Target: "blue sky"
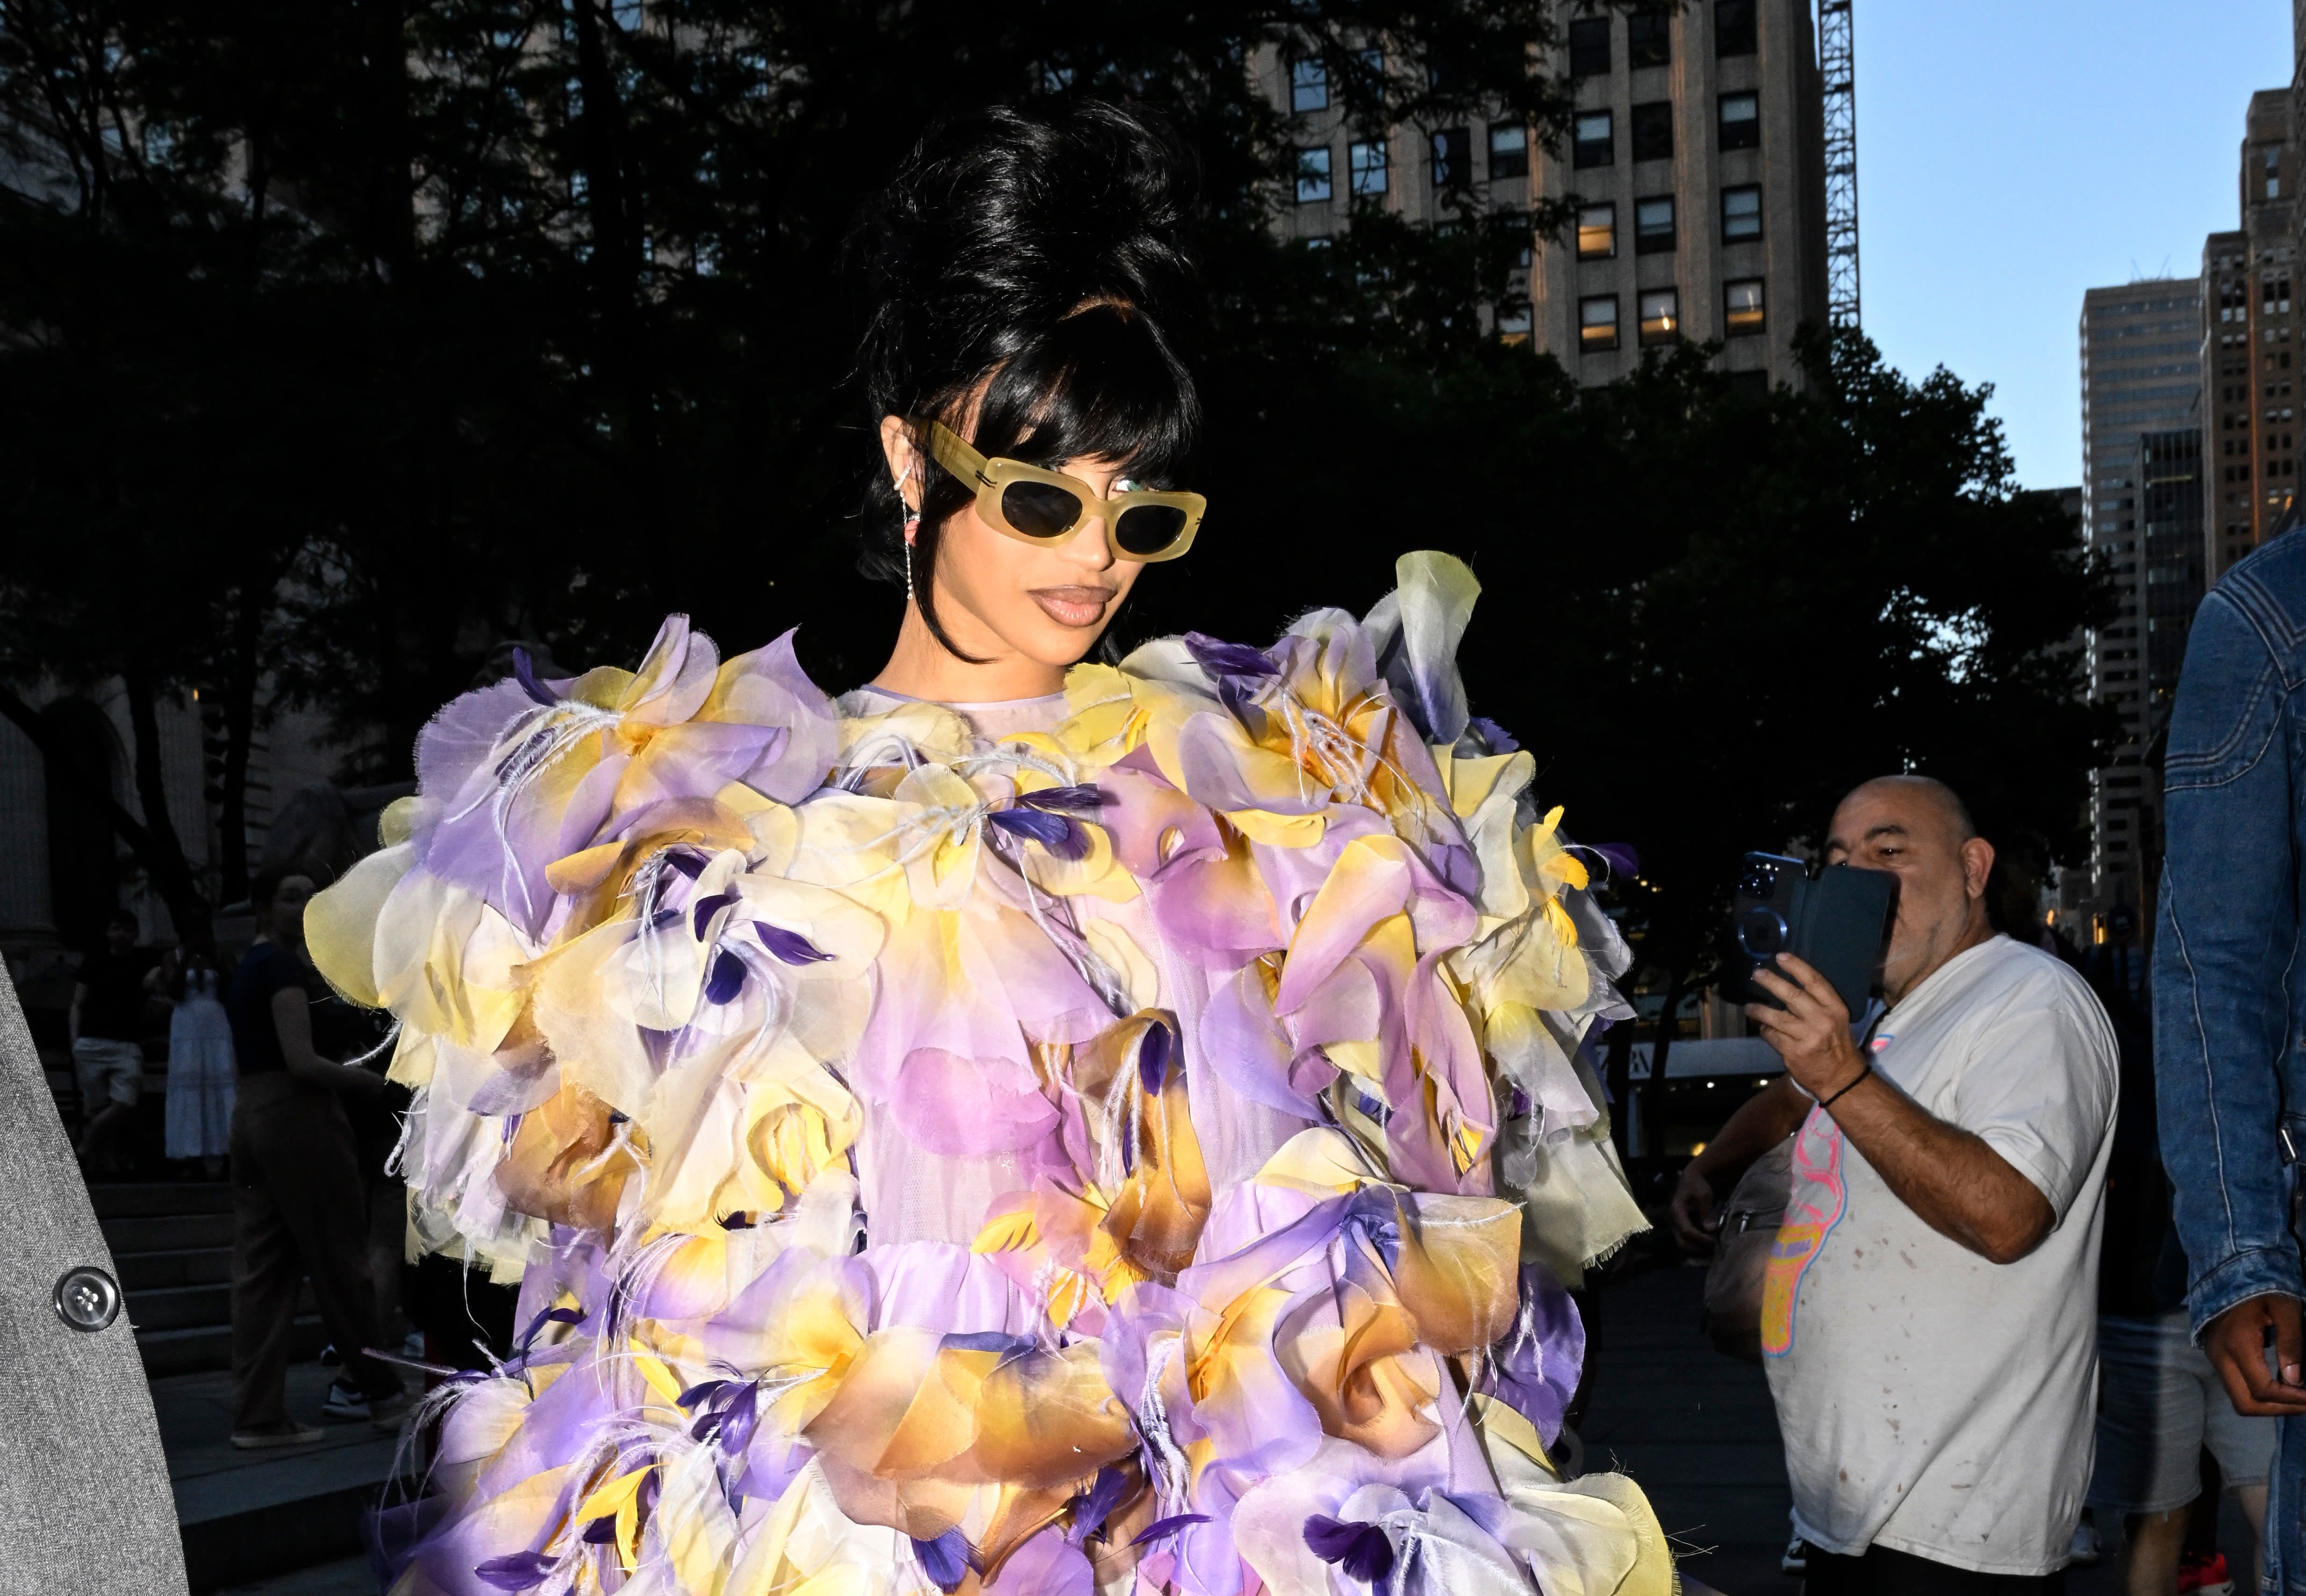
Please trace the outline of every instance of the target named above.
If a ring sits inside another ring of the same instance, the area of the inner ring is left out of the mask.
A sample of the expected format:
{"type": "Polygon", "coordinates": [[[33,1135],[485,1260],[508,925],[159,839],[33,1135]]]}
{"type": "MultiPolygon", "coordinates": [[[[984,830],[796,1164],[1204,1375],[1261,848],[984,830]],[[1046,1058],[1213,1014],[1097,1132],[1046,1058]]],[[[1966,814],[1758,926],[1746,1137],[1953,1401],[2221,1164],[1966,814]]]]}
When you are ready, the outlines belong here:
{"type": "Polygon", "coordinates": [[[2237,226],[2238,152],[2250,92],[2287,84],[2291,55],[2288,0],[1854,0],[1863,325],[1891,362],[1915,378],[1943,363],[1969,383],[1990,382],[2021,482],[2031,488],[2073,484],[2080,480],[2077,321],[2084,289],[2147,276],[2196,274],[2205,234],[2237,226]]]}

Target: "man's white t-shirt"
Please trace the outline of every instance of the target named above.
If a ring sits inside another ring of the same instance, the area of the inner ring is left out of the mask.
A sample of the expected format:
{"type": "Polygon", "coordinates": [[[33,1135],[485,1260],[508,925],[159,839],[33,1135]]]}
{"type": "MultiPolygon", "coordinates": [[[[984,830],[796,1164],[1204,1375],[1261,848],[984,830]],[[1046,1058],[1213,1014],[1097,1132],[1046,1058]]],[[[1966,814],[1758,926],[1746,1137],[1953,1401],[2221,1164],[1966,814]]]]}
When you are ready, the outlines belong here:
{"type": "Polygon", "coordinates": [[[1877,1544],[1962,1569],[2027,1577],[2063,1566],[2093,1463],[2097,1271],[2105,1175],[2115,1123],[2118,1051],[2103,1008],[2077,973],[2039,950],[1998,936],[1948,960],[1887,1013],[1872,1036],[1874,1069],[1929,1114],[1977,1135],[2044,1193],[2059,1221],[2037,1249],[2015,1263],[1997,1266],[1929,1227],[1892,1192],[1827,1114],[1813,1108],[1796,1140],[1792,1196],[1768,1267],[1763,1326],[1765,1359],[1785,1444],[1798,1532],[1815,1546],[1851,1556],[1877,1544]]]}

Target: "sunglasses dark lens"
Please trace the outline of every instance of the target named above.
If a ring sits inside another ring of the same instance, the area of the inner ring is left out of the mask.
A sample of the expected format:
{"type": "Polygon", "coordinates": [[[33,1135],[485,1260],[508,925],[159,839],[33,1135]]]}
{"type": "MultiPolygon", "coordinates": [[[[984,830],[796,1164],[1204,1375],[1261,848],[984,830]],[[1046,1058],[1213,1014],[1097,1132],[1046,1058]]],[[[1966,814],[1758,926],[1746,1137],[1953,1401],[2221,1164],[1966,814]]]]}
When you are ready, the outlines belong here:
{"type": "Polygon", "coordinates": [[[1125,553],[1148,557],[1163,551],[1175,544],[1186,529],[1189,516],[1184,509],[1170,506],[1141,505],[1130,508],[1119,518],[1115,533],[1116,542],[1125,553]]]}
{"type": "Polygon", "coordinates": [[[1052,484],[1034,482],[1018,482],[1004,487],[1001,499],[1002,511],[1012,529],[1035,539],[1055,539],[1069,533],[1081,519],[1082,503],[1075,494],[1052,484]]]}

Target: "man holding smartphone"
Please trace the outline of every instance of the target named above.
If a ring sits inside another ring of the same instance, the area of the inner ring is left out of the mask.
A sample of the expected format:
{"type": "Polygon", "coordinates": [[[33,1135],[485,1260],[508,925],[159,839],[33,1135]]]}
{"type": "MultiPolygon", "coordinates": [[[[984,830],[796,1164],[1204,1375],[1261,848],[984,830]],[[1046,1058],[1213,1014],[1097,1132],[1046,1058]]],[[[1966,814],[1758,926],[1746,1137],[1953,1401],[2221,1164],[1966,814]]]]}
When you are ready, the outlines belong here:
{"type": "Polygon", "coordinates": [[[2174,1223],[2189,1264],[2186,1303],[2194,1336],[2239,1413],[2280,1421],[2266,1516],[2266,1586],[2286,1593],[2306,1592],[2306,1346],[2302,1346],[2301,1167],[2306,1150],[2306,985],[2302,977],[2301,876],[2306,866],[2306,541],[2294,531],[2276,539],[2231,569],[2197,610],[2168,727],[2165,769],[2165,858],[2153,957],[2155,1057],[2164,1167],[2173,1185],[2174,1223]]]}
{"type": "Polygon", "coordinates": [[[1746,1012],[1787,1063],[1787,1074],[1740,1110],[1687,1171],[1673,1202],[1674,1229],[1695,1250],[1710,1248],[1713,1198],[1760,1154],[1797,1132],[1792,1191],[1764,1283],[1762,1342],[1786,1447],[1798,1534],[1809,1544],[1809,1596],[2063,1590],[2063,1571],[2090,1472],[2100,1212],[2117,1097],[2117,1044],[2102,1008],[2080,977],[2054,958],[1992,931],[1984,903],[1994,853],[1952,789],[1923,777],[1868,781],[1842,799],[1831,824],[1825,860],[1895,873],[1900,892],[1883,978],[1888,1006],[1861,1039],[1830,981],[1789,954],[1755,978],[1781,1006],[1750,1004],[1746,1012]]]}

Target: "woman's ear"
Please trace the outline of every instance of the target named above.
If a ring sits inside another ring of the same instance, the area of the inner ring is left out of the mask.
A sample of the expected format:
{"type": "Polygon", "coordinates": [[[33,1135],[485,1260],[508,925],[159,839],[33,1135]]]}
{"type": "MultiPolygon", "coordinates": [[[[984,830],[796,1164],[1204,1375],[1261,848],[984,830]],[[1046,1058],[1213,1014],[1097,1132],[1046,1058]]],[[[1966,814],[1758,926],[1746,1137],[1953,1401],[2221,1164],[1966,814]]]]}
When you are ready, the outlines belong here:
{"type": "Polygon", "coordinates": [[[918,456],[910,429],[903,419],[893,414],[884,416],[879,427],[880,439],[893,482],[909,511],[918,512],[921,496],[918,456]]]}

